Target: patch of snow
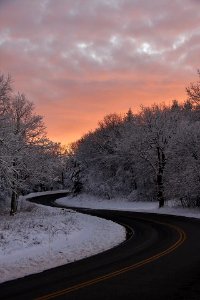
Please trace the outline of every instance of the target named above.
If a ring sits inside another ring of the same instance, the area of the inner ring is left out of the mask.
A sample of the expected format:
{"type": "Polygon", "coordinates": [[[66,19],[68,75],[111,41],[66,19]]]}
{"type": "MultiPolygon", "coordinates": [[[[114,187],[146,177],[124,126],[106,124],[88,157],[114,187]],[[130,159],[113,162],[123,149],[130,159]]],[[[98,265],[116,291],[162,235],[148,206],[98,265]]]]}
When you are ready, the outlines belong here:
{"type": "Polygon", "coordinates": [[[57,191],[45,191],[41,192],[29,193],[28,195],[24,196],[24,199],[27,199],[32,198],[36,196],[41,196],[55,194],[56,192],[59,193],[67,193],[70,191],[68,190],[59,190],[57,191]]]}
{"type": "Polygon", "coordinates": [[[42,195],[39,193],[21,198],[19,202],[20,211],[13,217],[9,216],[9,210],[1,211],[0,216],[1,220],[0,225],[0,282],[3,282],[25,276],[29,274],[35,273],[84,258],[101,252],[111,248],[119,244],[125,240],[126,236],[125,230],[122,226],[110,221],[99,218],[78,213],[71,210],[43,206],[26,201],[25,198],[29,198],[38,195],[42,195]]]}
{"type": "Polygon", "coordinates": [[[58,199],[56,203],[61,205],[66,206],[96,209],[102,209],[128,211],[142,212],[153,213],[166,214],[182,216],[189,217],[200,218],[200,208],[186,208],[180,207],[180,204],[176,201],[171,200],[166,202],[165,207],[161,208],[158,207],[158,202],[136,201],[131,201],[126,198],[102,199],[102,198],[85,194],[81,194],[76,197],[69,196],[58,199]]]}

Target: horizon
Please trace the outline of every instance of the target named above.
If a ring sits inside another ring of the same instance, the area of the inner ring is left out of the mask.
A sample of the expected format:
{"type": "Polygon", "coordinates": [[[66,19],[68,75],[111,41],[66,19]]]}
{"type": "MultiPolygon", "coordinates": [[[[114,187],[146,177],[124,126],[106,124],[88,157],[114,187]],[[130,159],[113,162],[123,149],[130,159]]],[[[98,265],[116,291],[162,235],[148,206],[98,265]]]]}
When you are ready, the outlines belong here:
{"type": "Polygon", "coordinates": [[[141,105],[147,106],[154,103],[158,104],[164,102],[168,105],[173,100],[184,101],[186,97],[185,88],[191,82],[196,81],[199,61],[200,43],[200,14],[199,3],[195,0],[156,1],[104,0],[90,0],[84,1],[84,5],[80,5],[80,1],[23,0],[6,1],[2,0],[0,4],[0,59],[1,63],[0,72],[11,75],[14,81],[14,88],[25,94],[29,100],[35,104],[36,112],[43,116],[47,128],[48,138],[66,145],[78,139],[90,130],[94,130],[105,115],[112,113],[126,113],[130,107],[135,113],[141,105]]]}

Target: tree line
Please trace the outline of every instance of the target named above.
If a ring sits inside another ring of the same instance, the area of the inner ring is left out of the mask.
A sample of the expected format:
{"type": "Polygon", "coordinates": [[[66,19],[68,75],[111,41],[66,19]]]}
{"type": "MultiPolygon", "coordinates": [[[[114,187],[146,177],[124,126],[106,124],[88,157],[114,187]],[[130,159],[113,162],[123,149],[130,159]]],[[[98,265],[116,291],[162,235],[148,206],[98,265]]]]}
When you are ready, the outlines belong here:
{"type": "MultiPolygon", "coordinates": [[[[164,204],[166,199],[177,199],[181,202],[183,206],[200,206],[200,80],[198,82],[192,83],[186,88],[188,99],[181,103],[175,100],[170,105],[160,104],[155,104],[149,107],[142,107],[138,113],[133,113],[131,109],[124,115],[115,114],[110,114],[104,117],[95,130],[89,132],[76,142],[72,144],[67,160],[67,184],[76,194],[82,191],[96,195],[105,197],[109,199],[116,196],[126,196],[131,200],[157,200],[161,208],[164,204]]],[[[200,79],[200,70],[198,73],[200,79]]]]}
{"type": "Polygon", "coordinates": [[[47,137],[44,123],[42,117],[34,112],[34,105],[28,100],[24,94],[14,92],[11,77],[3,74],[0,77],[0,198],[11,197],[11,207],[10,214],[13,215],[17,209],[17,200],[19,195],[34,191],[38,191],[62,187],[63,181],[64,156],[60,144],[52,142],[47,137]]]}
{"type": "Polygon", "coordinates": [[[59,143],[52,142],[47,136],[43,118],[35,113],[33,104],[28,100],[24,94],[14,92],[11,76],[0,75],[0,198],[10,197],[11,201],[10,215],[14,215],[17,209],[17,200],[20,195],[35,191],[68,188],[75,196],[82,191],[109,199],[118,196],[125,196],[131,200],[137,200],[158,201],[161,208],[164,204],[166,199],[178,199],[185,206],[200,206],[200,72],[198,71],[199,80],[186,88],[188,99],[180,103],[174,99],[171,105],[157,104],[147,107],[141,107],[139,112],[133,113],[131,109],[124,115],[114,113],[105,116],[96,129],[89,132],[69,147],[67,151],[63,149],[59,143]]]}

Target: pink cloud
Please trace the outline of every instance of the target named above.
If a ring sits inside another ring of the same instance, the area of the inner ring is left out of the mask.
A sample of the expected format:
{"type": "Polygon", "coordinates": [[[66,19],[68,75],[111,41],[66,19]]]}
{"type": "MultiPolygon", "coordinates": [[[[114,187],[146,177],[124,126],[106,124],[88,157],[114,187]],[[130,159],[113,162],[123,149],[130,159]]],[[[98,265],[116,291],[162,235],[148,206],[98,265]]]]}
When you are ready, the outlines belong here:
{"type": "Polygon", "coordinates": [[[130,107],[138,108],[141,103],[147,104],[164,100],[169,101],[175,98],[185,99],[185,87],[190,81],[195,80],[196,70],[199,66],[200,34],[200,15],[199,2],[194,0],[158,0],[152,1],[140,0],[84,0],[84,4],[78,0],[33,0],[8,0],[0,2],[0,71],[12,74],[16,89],[24,91],[31,100],[35,102],[38,111],[45,116],[49,134],[54,139],[58,138],[65,142],[73,140],[94,127],[105,113],[125,111],[130,107]]]}

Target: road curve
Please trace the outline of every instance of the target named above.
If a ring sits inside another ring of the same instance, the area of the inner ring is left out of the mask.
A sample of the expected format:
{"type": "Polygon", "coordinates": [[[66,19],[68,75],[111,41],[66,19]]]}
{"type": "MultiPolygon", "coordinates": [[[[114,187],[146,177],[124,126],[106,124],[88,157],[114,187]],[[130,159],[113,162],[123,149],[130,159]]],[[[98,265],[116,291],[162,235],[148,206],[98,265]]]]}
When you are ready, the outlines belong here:
{"type": "MultiPolygon", "coordinates": [[[[80,210],[79,211],[106,218],[126,225],[129,229],[129,237],[127,241],[112,249],[86,259],[72,263],[36,274],[19,279],[4,283],[0,285],[0,299],[35,299],[39,300],[56,299],[81,299],[104,300],[108,299],[165,300],[171,300],[180,299],[189,300],[200,299],[200,220],[164,215],[128,212],[99,210],[80,210]],[[134,235],[130,235],[130,230],[134,230],[134,235]]],[[[53,202],[59,195],[41,196],[31,200],[40,203],[54,205],[53,202]]]]}

